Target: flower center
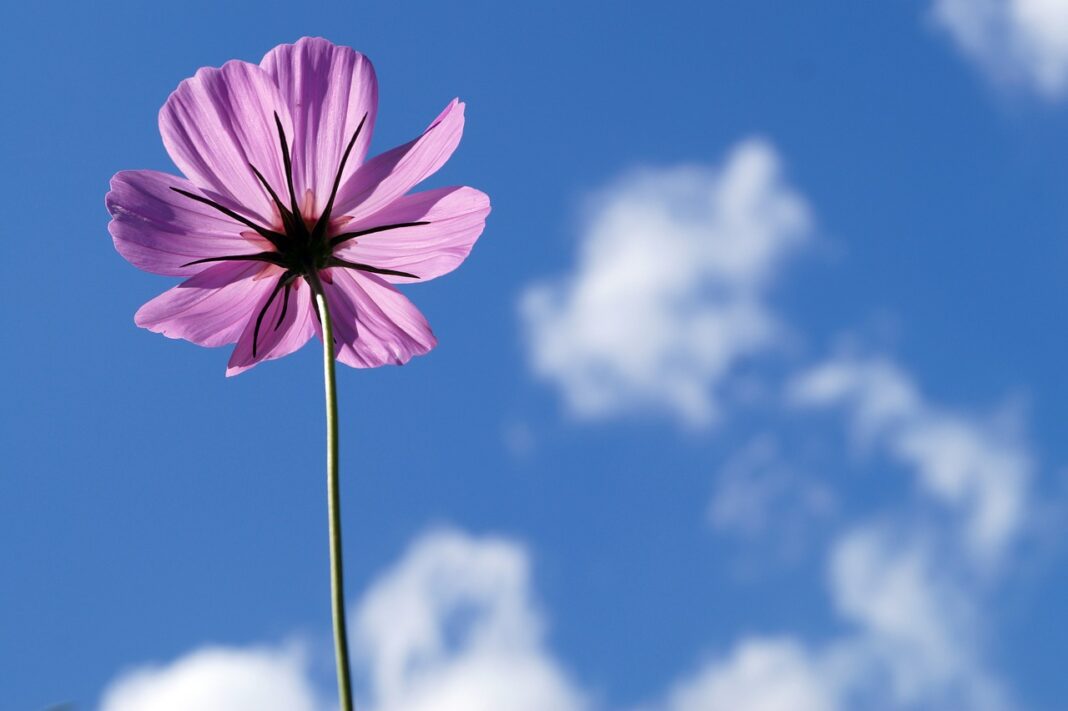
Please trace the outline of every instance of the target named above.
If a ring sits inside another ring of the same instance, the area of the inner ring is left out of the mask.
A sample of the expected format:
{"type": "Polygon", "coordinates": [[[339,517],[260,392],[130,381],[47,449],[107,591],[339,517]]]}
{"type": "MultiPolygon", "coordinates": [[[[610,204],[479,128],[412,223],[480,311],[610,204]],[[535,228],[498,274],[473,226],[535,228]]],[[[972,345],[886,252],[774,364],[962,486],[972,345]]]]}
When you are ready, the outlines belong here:
{"type": "MultiPolygon", "coordinates": [[[[273,249],[251,254],[228,255],[194,260],[182,266],[225,261],[260,261],[276,265],[284,270],[258,315],[254,330],[252,354],[256,357],[259,332],[265,315],[280,293],[284,292],[281,313],[273,328],[278,329],[284,321],[293,282],[302,277],[315,293],[325,296],[318,271],[333,267],[347,268],[369,273],[419,279],[416,275],[347,260],[336,255],[334,251],[347,242],[366,235],[399,228],[427,225],[428,221],[420,221],[381,225],[350,232],[331,234],[330,221],[334,203],[347,160],[366,121],[367,113],[363,116],[348,143],[339,163],[327,203],[318,218],[302,214],[295,192],[291,156],[288,142],[279,115],[275,113],[274,118],[281,147],[285,171],[288,205],[283,201],[257,168],[250,163],[249,167],[270,196],[280,216],[281,230],[267,228],[213,200],[176,187],[172,190],[190,199],[210,206],[251,229],[271,243],[273,249]]],[[[314,204],[315,200],[306,200],[305,211],[314,204]]]]}

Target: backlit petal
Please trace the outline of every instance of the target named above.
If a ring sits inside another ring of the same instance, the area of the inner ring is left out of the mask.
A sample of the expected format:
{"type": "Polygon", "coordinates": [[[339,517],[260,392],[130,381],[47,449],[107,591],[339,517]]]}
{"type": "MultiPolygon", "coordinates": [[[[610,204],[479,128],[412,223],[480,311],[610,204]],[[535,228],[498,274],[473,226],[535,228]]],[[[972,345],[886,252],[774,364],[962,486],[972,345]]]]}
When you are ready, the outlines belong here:
{"type": "Polygon", "coordinates": [[[272,78],[258,65],[232,60],[220,68],[202,68],[192,77],[181,82],[160,111],[159,120],[163,142],[172,159],[185,176],[212,198],[265,227],[277,226],[277,213],[272,200],[249,166],[255,166],[284,200],[288,196],[280,141],[274,118],[276,111],[291,143],[293,128],[287,106],[272,78]]]}
{"type": "Polygon", "coordinates": [[[322,38],[303,38],[296,43],[280,45],[269,52],[260,64],[277,85],[289,109],[294,126],[293,145],[294,178],[298,195],[303,196],[310,189],[317,200],[311,217],[317,217],[325,207],[344,150],[366,114],[366,119],[342,173],[342,181],[348,179],[363,162],[369,146],[377,108],[377,81],[371,62],[361,54],[347,47],[337,46],[322,38]]]}
{"type": "MultiPolygon", "coordinates": [[[[394,201],[387,207],[362,221],[346,224],[343,231],[352,232],[383,225],[425,222],[429,224],[392,229],[361,236],[340,245],[335,254],[348,261],[413,274],[422,282],[452,271],[466,258],[483,229],[490,207],[489,198],[482,192],[469,187],[451,187],[411,194],[394,201]]],[[[383,275],[384,280],[395,283],[416,281],[407,277],[383,275]]]]}
{"type": "Polygon", "coordinates": [[[256,303],[248,321],[229,360],[226,375],[231,376],[241,373],[261,362],[282,357],[299,349],[310,339],[314,332],[312,322],[315,318],[312,312],[311,290],[301,278],[292,283],[288,306],[284,306],[284,292],[279,292],[264,314],[256,340],[256,352],[253,356],[253,339],[256,334],[255,325],[259,314],[277,283],[277,278],[264,279],[271,286],[256,303]],[[284,309],[285,316],[279,321],[284,309]]]}
{"type": "Polygon", "coordinates": [[[110,191],[106,197],[106,205],[113,218],[108,227],[116,248],[120,254],[137,267],[153,273],[175,276],[189,276],[203,270],[203,265],[181,266],[197,259],[238,254],[250,254],[263,251],[265,241],[254,235],[251,239],[241,234],[249,229],[214,209],[173,191],[172,186],[196,194],[201,194],[193,184],[182,178],[154,171],[121,171],[112,178],[110,191]]]}
{"type": "MultiPolygon", "coordinates": [[[[374,275],[356,274],[340,269],[328,270],[332,282],[323,283],[333,325],[336,355],[339,361],[354,367],[375,367],[387,364],[404,364],[414,356],[424,354],[438,344],[425,318],[411,302],[390,285],[374,275]]],[[[321,326],[315,321],[314,326],[321,339],[321,326]]]]}
{"type": "Polygon", "coordinates": [[[447,161],[460,141],[464,124],[464,104],[454,99],[417,139],[375,157],[359,168],[343,186],[337,197],[335,214],[348,214],[356,220],[361,220],[384,208],[435,172],[447,161]]]}
{"type": "Polygon", "coordinates": [[[237,341],[253,310],[273,285],[273,279],[258,278],[264,271],[278,268],[257,263],[235,262],[214,265],[144,304],[135,314],[135,323],[139,326],[172,338],[180,338],[203,346],[214,347],[237,341]]]}

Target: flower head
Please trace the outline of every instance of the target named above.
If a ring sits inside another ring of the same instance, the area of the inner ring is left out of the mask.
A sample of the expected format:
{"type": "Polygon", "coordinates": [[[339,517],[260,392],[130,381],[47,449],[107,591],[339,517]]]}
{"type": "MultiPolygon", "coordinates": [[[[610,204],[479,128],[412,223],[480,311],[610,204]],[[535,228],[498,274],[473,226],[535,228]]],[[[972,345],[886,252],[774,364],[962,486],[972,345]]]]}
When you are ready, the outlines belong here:
{"type": "Polygon", "coordinates": [[[365,161],[377,111],[377,82],[371,64],[362,54],[319,38],[303,38],[295,44],[275,47],[258,65],[234,60],[219,68],[204,68],[179,84],[160,111],[160,128],[165,148],[185,178],[149,170],[123,171],[114,176],[105,202],[112,217],[109,228],[118,252],[135,266],[150,272],[187,279],[144,305],[134,316],[137,326],[209,347],[237,342],[226,371],[229,376],[299,349],[315,334],[322,337],[313,294],[323,293],[333,319],[336,358],[356,368],[402,363],[433,348],[437,342],[424,317],[393,284],[428,280],[451,271],[463,261],[481,232],[490,207],[487,195],[467,186],[408,192],[438,169],[456,148],[462,133],[464,104],[454,99],[417,139],[365,161]]]}

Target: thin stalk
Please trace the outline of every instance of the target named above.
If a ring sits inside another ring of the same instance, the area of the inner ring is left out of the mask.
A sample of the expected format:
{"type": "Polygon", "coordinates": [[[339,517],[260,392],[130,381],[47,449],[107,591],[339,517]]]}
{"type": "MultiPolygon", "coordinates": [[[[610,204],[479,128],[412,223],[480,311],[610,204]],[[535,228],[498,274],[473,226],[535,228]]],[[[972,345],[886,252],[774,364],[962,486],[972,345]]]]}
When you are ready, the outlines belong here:
{"type": "Polygon", "coordinates": [[[321,285],[316,277],[313,289],[322,327],[324,354],[324,373],[326,408],[327,442],[327,479],[330,547],[332,613],[339,696],[342,711],[353,711],[349,658],[345,617],[345,609],[340,511],[338,417],[332,325],[328,307],[321,285]]]}

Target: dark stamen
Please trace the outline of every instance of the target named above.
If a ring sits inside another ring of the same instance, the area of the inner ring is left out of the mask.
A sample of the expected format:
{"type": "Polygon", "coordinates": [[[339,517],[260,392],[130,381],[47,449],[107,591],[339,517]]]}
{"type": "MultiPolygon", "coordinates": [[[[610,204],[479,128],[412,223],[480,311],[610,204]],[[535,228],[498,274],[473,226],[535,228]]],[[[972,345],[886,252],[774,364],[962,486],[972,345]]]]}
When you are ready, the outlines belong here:
{"type": "Polygon", "coordinates": [[[367,118],[366,112],[361,119],[350,140],[347,145],[339,164],[335,177],[329,199],[313,230],[313,241],[319,241],[325,232],[325,228],[330,216],[334,203],[346,162],[367,118]]]}
{"type": "Polygon", "coordinates": [[[340,266],[376,274],[405,277],[415,279],[419,279],[419,277],[413,274],[401,271],[394,270],[376,267],[360,263],[351,262],[332,255],[327,262],[327,266],[340,266]]]}
{"type": "Polygon", "coordinates": [[[276,331],[280,326],[286,316],[291,289],[291,283],[287,280],[284,288],[283,301],[283,305],[281,313],[274,327],[276,331]]]}
{"type": "Polygon", "coordinates": [[[260,226],[255,223],[220,204],[208,198],[200,196],[176,187],[171,187],[171,190],[191,199],[214,208],[229,217],[252,229],[278,247],[285,236],[272,231],[260,226]]]}
{"type": "Polygon", "coordinates": [[[278,253],[272,252],[259,252],[261,253],[249,254],[230,255],[198,259],[181,265],[182,268],[204,263],[227,261],[258,261],[267,262],[281,266],[283,263],[278,253]]]}
{"type": "Polygon", "coordinates": [[[417,221],[413,222],[399,223],[374,227],[354,232],[345,233],[337,235],[331,239],[330,246],[334,247],[347,241],[358,237],[389,230],[430,224],[430,221],[417,221]]]}
{"type": "Polygon", "coordinates": [[[303,226],[303,222],[301,218],[294,187],[292,165],[288,144],[282,124],[277,112],[274,112],[274,117],[282,149],[284,165],[289,193],[291,200],[291,211],[295,218],[294,222],[298,225],[298,228],[303,226]]]}
{"type": "Polygon", "coordinates": [[[287,233],[291,232],[291,223],[293,216],[289,210],[281,201],[279,197],[271,186],[262,174],[253,164],[249,163],[249,167],[254,173],[269,194],[280,213],[287,233]]]}
{"type": "Polygon", "coordinates": [[[289,275],[287,271],[279,280],[265,304],[258,315],[254,329],[254,336],[252,350],[253,359],[257,356],[258,336],[262,321],[266,313],[281,290],[285,282],[289,275]]]}

